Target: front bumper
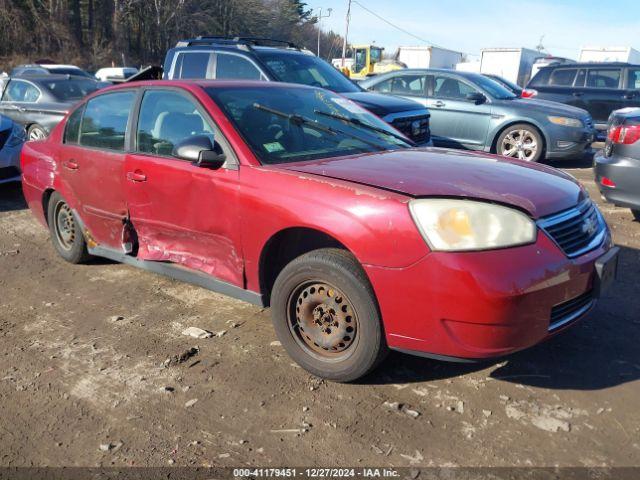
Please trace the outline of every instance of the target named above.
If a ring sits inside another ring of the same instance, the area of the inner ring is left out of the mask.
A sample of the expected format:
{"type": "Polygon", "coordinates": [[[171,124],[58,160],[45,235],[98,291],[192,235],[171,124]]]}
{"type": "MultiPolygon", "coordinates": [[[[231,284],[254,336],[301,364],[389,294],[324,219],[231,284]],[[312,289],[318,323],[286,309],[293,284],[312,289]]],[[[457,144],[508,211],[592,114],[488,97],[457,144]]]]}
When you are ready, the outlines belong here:
{"type": "Polygon", "coordinates": [[[0,184],[16,181],[20,181],[20,154],[22,146],[21,144],[13,147],[6,144],[0,150],[0,184]]]}
{"type": "Polygon", "coordinates": [[[568,259],[546,234],[540,231],[536,244],[494,251],[457,253],[433,252],[409,267],[402,269],[391,269],[369,266],[365,268],[376,292],[382,315],[388,343],[391,348],[434,356],[439,358],[476,359],[497,357],[530,347],[554,335],[589,313],[595,304],[595,297],[578,302],[579,297],[588,296],[594,290],[595,262],[611,248],[611,239],[608,231],[603,245],[575,259],[568,259]],[[574,312],[579,314],[567,322],[561,321],[574,312]]]}
{"type": "Polygon", "coordinates": [[[592,128],[581,128],[554,126],[547,132],[547,142],[546,157],[550,159],[564,159],[581,158],[587,153],[591,153],[591,145],[596,139],[597,131],[592,128]]]}
{"type": "Polygon", "coordinates": [[[617,156],[606,157],[600,153],[594,157],[594,169],[595,179],[602,196],[609,202],[621,207],[629,208],[635,210],[640,210],[640,159],[617,156]],[[603,176],[615,182],[616,187],[609,187],[602,185],[603,176]]]}

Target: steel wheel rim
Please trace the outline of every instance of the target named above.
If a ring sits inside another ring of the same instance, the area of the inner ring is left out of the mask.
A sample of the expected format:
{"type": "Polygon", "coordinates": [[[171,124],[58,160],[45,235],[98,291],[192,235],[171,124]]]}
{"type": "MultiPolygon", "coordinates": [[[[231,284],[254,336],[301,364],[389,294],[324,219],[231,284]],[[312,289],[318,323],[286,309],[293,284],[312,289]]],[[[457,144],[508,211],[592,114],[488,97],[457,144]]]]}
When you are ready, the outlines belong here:
{"type": "Polygon", "coordinates": [[[500,149],[501,155],[513,158],[517,158],[521,160],[530,161],[536,156],[539,148],[538,142],[535,136],[531,131],[524,129],[510,130],[502,140],[500,149]]]}
{"type": "Polygon", "coordinates": [[[32,129],[29,132],[29,136],[28,140],[31,141],[37,141],[42,140],[46,138],[46,134],[45,133],[41,128],[37,127],[32,129]]]}
{"type": "Polygon", "coordinates": [[[67,251],[72,249],[75,241],[76,235],[75,220],[74,222],[73,214],[69,206],[64,202],[59,202],[55,208],[54,220],[56,237],[61,247],[67,251]]]}
{"type": "Polygon", "coordinates": [[[296,342],[307,354],[325,361],[342,361],[353,353],[358,342],[359,323],[356,311],[347,296],[337,288],[324,281],[315,280],[303,283],[295,289],[289,299],[288,324],[289,330],[296,342]]]}

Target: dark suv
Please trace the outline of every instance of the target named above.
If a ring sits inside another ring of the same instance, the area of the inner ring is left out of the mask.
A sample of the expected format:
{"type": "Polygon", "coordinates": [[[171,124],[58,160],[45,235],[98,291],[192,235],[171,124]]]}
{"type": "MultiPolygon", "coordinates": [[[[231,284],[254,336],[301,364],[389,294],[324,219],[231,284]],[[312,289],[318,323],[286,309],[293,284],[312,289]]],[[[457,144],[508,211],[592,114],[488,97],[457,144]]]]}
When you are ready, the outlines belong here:
{"type": "Polygon", "coordinates": [[[535,77],[527,84],[527,89],[536,90],[535,98],[559,102],[583,108],[589,111],[594,120],[596,128],[602,132],[606,131],[608,118],[612,111],[626,107],[640,107],[640,65],[633,65],[625,63],[583,63],[581,64],[561,64],[549,66],[541,69],[535,77]]]}
{"type": "Polygon", "coordinates": [[[307,51],[301,49],[292,43],[273,40],[242,37],[200,37],[178,42],[175,48],[169,50],[165,58],[163,79],[232,79],[276,81],[301,84],[324,88],[340,94],[352,100],[393,126],[419,145],[430,145],[429,111],[414,101],[367,92],[346,77],[331,65],[307,51]]]}

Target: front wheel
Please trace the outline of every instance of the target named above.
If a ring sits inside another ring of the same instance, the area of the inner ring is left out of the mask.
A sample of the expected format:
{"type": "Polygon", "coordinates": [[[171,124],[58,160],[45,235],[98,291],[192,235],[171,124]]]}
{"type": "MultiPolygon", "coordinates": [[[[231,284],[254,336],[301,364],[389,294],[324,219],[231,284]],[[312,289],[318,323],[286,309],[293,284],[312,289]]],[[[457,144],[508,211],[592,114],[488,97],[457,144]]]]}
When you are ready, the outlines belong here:
{"type": "Polygon", "coordinates": [[[633,214],[635,219],[640,222],[640,210],[632,210],[632,214],[633,214]]]}
{"type": "Polygon", "coordinates": [[[516,124],[505,129],[499,137],[496,143],[496,153],[503,156],[509,157],[531,162],[538,162],[541,158],[544,150],[543,139],[537,129],[530,125],[526,124],[516,124]]]}
{"type": "Polygon", "coordinates": [[[320,377],[340,382],[354,381],[372,371],[383,359],[387,352],[387,348],[376,299],[367,277],[356,259],[350,253],[337,249],[319,249],[300,256],[285,267],[275,281],[271,299],[273,325],[278,337],[286,351],[298,364],[311,373],[320,377]]]}
{"type": "Polygon", "coordinates": [[[28,136],[28,141],[37,141],[46,139],[48,135],[45,129],[38,124],[34,124],[29,127],[27,132],[28,136]]]}

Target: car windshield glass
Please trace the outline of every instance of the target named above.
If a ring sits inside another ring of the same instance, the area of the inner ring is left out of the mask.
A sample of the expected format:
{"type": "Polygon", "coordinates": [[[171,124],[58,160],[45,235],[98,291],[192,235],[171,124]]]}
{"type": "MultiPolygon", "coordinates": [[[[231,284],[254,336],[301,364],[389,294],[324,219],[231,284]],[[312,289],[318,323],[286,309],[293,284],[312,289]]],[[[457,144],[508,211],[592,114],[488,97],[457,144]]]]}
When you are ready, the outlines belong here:
{"type": "Polygon", "coordinates": [[[68,75],[82,76],[86,77],[91,78],[91,75],[84,71],[78,68],[62,67],[53,67],[48,69],[49,73],[55,74],[68,75]]]}
{"type": "Polygon", "coordinates": [[[41,85],[47,89],[56,98],[61,101],[76,100],[84,98],[87,95],[99,89],[99,85],[98,82],[91,80],[52,80],[50,81],[41,81],[41,85]]]}
{"type": "Polygon", "coordinates": [[[496,81],[487,77],[480,75],[475,75],[470,79],[477,85],[481,88],[493,98],[502,100],[507,99],[514,99],[518,97],[505,87],[496,81]]]}
{"type": "Polygon", "coordinates": [[[301,53],[297,53],[270,51],[256,51],[258,56],[274,74],[278,81],[301,84],[329,89],[338,93],[360,92],[362,90],[330,64],[314,56],[301,53]]]}
{"type": "Polygon", "coordinates": [[[265,88],[257,87],[232,87],[208,88],[207,92],[231,120],[258,158],[265,164],[275,164],[334,157],[385,150],[392,150],[409,147],[411,142],[403,140],[389,125],[351,101],[326,90],[306,88],[273,87],[265,88]],[[359,121],[375,128],[359,125],[359,121]]]}

